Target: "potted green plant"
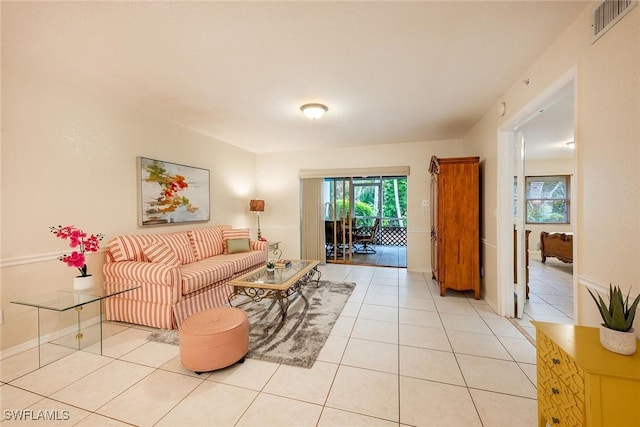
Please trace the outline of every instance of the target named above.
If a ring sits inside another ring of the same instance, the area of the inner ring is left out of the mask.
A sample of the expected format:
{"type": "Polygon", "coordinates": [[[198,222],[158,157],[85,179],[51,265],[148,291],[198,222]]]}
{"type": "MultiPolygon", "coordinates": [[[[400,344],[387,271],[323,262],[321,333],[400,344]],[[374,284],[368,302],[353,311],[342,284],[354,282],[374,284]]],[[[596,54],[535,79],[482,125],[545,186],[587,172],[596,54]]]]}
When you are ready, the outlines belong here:
{"type": "Polygon", "coordinates": [[[635,316],[637,307],[640,301],[640,295],[637,296],[630,305],[629,302],[629,292],[625,298],[620,290],[619,286],[613,287],[610,283],[610,288],[608,296],[608,305],[598,293],[597,297],[591,290],[587,288],[598,308],[604,323],[600,327],[600,342],[607,349],[614,352],[625,355],[630,355],[636,352],[636,338],[633,323],[635,316]]]}
{"type": "Polygon", "coordinates": [[[276,265],[275,261],[270,259],[270,260],[267,261],[266,266],[267,272],[273,272],[275,269],[276,265]]]}

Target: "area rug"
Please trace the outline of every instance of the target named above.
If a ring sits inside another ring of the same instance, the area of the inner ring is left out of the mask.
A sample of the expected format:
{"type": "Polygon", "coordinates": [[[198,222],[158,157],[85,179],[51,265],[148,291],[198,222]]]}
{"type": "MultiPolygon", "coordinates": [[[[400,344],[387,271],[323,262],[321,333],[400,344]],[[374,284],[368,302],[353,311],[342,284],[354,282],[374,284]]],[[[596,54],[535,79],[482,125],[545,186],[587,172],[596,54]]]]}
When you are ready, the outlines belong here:
{"type": "MultiPolygon", "coordinates": [[[[343,282],[320,281],[317,288],[314,281],[290,297],[290,303],[285,321],[281,323],[281,313],[277,300],[267,299],[257,302],[250,301],[241,305],[247,314],[250,326],[249,339],[249,351],[246,357],[308,368],[312,367],[327,339],[337,319],[355,287],[355,283],[343,282]]],[[[148,336],[147,340],[179,345],[179,335],[177,330],[154,332],[148,336]]]]}

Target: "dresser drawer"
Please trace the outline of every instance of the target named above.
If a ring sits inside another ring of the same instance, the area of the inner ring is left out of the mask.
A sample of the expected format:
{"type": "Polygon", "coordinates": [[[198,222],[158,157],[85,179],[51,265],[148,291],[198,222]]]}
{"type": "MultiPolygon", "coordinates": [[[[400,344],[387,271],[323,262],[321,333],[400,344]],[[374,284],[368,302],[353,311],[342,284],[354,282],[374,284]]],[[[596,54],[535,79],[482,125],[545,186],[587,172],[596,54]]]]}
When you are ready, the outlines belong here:
{"type": "Polygon", "coordinates": [[[548,368],[550,372],[557,376],[569,389],[573,394],[584,394],[584,373],[581,367],[576,364],[575,360],[568,355],[543,333],[538,332],[536,337],[537,349],[537,362],[539,367],[544,367],[548,368]]]}
{"type": "Polygon", "coordinates": [[[640,352],[630,356],[618,355],[603,348],[599,339],[599,329],[585,326],[561,324],[533,321],[536,327],[538,416],[538,425],[542,427],[548,424],[552,426],[640,427],[640,352]]]}
{"type": "Polygon", "coordinates": [[[545,367],[538,370],[538,399],[539,411],[551,426],[570,426],[575,427],[585,425],[584,414],[584,395],[573,393],[557,376],[553,374],[549,368],[545,367]]]}

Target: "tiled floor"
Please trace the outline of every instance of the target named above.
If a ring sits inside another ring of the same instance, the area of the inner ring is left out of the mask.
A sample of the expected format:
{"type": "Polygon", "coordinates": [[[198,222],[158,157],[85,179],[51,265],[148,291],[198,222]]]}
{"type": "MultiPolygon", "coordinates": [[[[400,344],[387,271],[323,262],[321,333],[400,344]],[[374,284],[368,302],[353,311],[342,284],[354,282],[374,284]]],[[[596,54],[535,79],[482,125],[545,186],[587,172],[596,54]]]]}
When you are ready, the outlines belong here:
{"type": "MultiPolygon", "coordinates": [[[[152,426],[339,426],[375,425],[384,426],[536,426],[535,348],[509,321],[496,315],[485,303],[451,291],[443,299],[429,276],[400,269],[329,264],[322,267],[324,280],[355,281],[357,286],[314,366],[308,369],[249,359],[243,364],[200,376],[181,368],[177,346],[146,341],[149,329],[109,323],[102,356],[87,352],[74,352],[42,368],[34,370],[34,350],[1,360],[0,367],[3,425],[44,425],[41,421],[8,421],[6,410],[32,409],[32,415],[53,414],[62,419],[45,425],[114,426],[129,425],[152,426]]],[[[545,294],[536,292],[533,304],[545,294]]]]}
{"type": "MultiPolygon", "coordinates": [[[[387,267],[395,267],[406,268],[407,266],[406,246],[376,245],[370,245],[371,250],[372,249],[376,251],[373,253],[362,253],[352,252],[351,257],[351,264],[358,265],[378,266],[387,267]]],[[[339,263],[341,258],[348,258],[348,253],[339,250],[336,257],[339,263]]],[[[327,261],[332,263],[334,255],[333,252],[327,253],[327,261]]]]}
{"type": "Polygon", "coordinates": [[[573,264],[566,264],[554,258],[547,258],[545,263],[540,262],[539,255],[532,254],[529,261],[530,283],[530,297],[525,306],[524,318],[515,320],[531,337],[535,338],[535,329],[531,324],[531,320],[535,320],[559,323],[574,324],[573,307],[573,284],[572,280],[573,264]]]}

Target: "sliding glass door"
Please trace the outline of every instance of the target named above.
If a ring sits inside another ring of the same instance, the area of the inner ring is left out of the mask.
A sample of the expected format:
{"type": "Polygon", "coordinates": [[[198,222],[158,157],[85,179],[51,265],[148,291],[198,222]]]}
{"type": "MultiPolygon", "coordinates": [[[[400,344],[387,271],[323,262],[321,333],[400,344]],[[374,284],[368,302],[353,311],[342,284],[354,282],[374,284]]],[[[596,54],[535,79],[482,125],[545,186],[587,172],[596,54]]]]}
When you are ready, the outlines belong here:
{"type": "Polygon", "coordinates": [[[359,177],[325,178],[323,191],[327,263],[328,262],[406,267],[406,176],[394,177],[359,177]]]}
{"type": "Polygon", "coordinates": [[[328,262],[335,262],[350,263],[352,256],[351,250],[352,244],[352,205],[353,193],[352,178],[333,178],[324,180],[324,204],[326,251],[326,258],[328,262]]]}

